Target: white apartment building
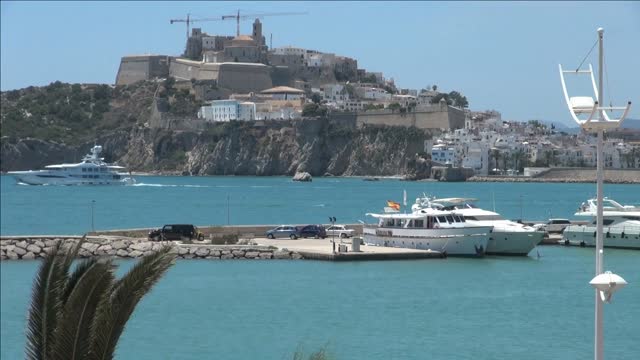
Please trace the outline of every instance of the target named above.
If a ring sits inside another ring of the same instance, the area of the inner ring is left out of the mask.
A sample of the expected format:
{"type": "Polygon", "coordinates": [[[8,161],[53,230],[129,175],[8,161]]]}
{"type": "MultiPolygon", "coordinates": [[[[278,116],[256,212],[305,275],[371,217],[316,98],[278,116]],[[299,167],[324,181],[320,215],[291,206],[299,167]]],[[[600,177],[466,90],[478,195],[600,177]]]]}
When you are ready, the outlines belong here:
{"type": "Polygon", "coordinates": [[[236,100],[217,100],[210,102],[212,103],[201,107],[198,113],[198,118],[202,118],[210,122],[226,122],[234,120],[245,121],[256,120],[256,107],[255,103],[249,102],[240,102],[236,100]]]}
{"type": "Polygon", "coordinates": [[[361,97],[368,100],[385,101],[391,100],[392,95],[383,89],[375,87],[356,87],[356,91],[359,95],[361,97]]]}
{"type": "Polygon", "coordinates": [[[345,101],[349,100],[349,96],[346,90],[344,85],[340,84],[326,84],[321,86],[319,90],[320,94],[323,96],[323,100],[332,101],[338,104],[345,101]]]}
{"type": "Polygon", "coordinates": [[[289,46],[285,46],[285,47],[274,48],[273,47],[272,52],[277,55],[296,55],[305,57],[307,52],[307,50],[306,49],[289,46]]]}
{"type": "Polygon", "coordinates": [[[332,53],[321,53],[308,53],[306,56],[306,65],[310,67],[330,67],[334,65],[336,56],[332,53]]]}
{"type": "Polygon", "coordinates": [[[455,166],[459,162],[456,155],[457,151],[456,151],[455,147],[449,146],[445,144],[439,144],[433,145],[431,152],[432,160],[444,164],[451,164],[455,166]]]}

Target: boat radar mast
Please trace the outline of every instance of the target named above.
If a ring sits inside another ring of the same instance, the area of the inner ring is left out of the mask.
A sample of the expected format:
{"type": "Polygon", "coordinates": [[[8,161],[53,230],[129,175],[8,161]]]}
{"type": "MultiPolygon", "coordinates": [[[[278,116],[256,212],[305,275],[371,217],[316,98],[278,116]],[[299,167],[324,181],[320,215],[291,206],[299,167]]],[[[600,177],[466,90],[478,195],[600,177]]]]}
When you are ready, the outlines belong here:
{"type": "Polygon", "coordinates": [[[603,268],[603,191],[604,166],[603,155],[604,131],[617,128],[623,122],[629,111],[631,104],[630,100],[626,107],[605,107],[598,105],[604,99],[603,92],[603,65],[604,61],[603,44],[604,28],[597,28],[598,38],[596,42],[599,46],[598,82],[597,87],[591,65],[589,65],[589,70],[580,70],[580,66],[574,71],[565,71],[559,64],[560,77],[566,101],[573,119],[586,131],[597,132],[597,215],[595,267],[595,276],[590,283],[595,289],[595,325],[594,360],[600,360],[604,359],[603,326],[603,304],[610,301],[611,295],[617,289],[627,284],[623,278],[610,272],[604,273],[603,268]],[[565,74],[574,74],[578,75],[585,74],[590,76],[595,98],[591,96],[585,96],[569,97],[564,78],[565,74]],[[620,118],[612,119],[607,115],[605,111],[624,111],[620,118]],[[578,117],[589,115],[586,119],[578,117]]]}

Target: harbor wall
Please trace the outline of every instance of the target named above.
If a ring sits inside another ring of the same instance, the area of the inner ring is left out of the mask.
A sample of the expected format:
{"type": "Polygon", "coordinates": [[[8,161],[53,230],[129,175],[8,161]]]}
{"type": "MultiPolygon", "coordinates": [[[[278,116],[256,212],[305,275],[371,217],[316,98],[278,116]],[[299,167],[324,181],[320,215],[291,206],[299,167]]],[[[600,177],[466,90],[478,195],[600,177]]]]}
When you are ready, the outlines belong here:
{"type": "MultiPolygon", "coordinates": [[[[171,242],[152,242],[145,239],[139,239],[108,237],[87,237],[78,254],[79,258],[100,257],[135,258],[151,254],[165,246],[170,246],[177,257],[183,259],[209,259],[213,260],[226,259],[304,259],[303,255],[296,252],[267,246],[247,245],[222,245],[186,244],[171,242]]],[[[78,236],[32,236],[26,237],[22,236],[0,237],[0,257],[1,261],[10,260],[31,260],[45,257],[59,242],[63,242],[62,248],[69,247],[77,243],[82,238],[78,236]]]]}

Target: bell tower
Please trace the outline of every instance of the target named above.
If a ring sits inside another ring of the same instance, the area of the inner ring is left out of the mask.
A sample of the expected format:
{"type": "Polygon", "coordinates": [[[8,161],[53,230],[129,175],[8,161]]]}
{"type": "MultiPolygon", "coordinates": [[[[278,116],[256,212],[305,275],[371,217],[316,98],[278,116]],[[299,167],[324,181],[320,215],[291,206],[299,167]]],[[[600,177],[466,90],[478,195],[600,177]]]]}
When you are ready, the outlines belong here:
{"type": "Polygon", "coordinates": [[[253,31],[252,36],[257,45],[265,45],[264,43],[264,39],[262,33],[262,25],[259,19],[256,18],[253,24],[253,31]]]}

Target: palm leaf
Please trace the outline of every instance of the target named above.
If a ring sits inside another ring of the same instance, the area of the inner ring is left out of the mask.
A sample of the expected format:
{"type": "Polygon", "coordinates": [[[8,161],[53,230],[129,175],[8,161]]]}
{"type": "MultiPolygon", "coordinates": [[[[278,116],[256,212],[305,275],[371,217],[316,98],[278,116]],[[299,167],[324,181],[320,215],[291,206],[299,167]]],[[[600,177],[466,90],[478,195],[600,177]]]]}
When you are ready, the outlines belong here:
{"type": "Polygon", "coordinates": [[[85,272],[92,268],[98,260],[95,258],[89,258],[79,263],[71,274],[67,279],[61,298],[62,305],[66,304],[68,299],[75,287],[79,280],[84,276],[85,272]]]}
{"type": "Polygon", "coordinates": [[[105,297],[99,304],[91,331],[92,345],[89,359],[112,359],[120,336],[124,330],[126,324],[138,303],[145,294],[149,292],[155,283],[160,279],[173,263],[175,255],[170,253],[171,248],[167,246],[155,253],[144,257],[124,276],[114,284],[109,298],[105,297]]]}
{"type": "Polygon", "coordinates": [[[114,277],[112,271],[111,261],[99,262],[92,260],[84,260],[75,270],[71,277],[75,280],[64,306],[63,316],[58,322],[55,334],[55,343],[53,347],[52,357],[55,359],[68,360],[84,359],[90,351],[90,330],[98,304],[104,296],[108,296],[108,291],[113,283],[114,277]]]}
{"type": "Polygon", "coordinates": [[[55,245],[52,250],[44,259],[34,281],[26,331],[27,335],[26,354],[27,359],[47,359],[52,347],[54,332],[60,312],[62,288],[66,282],[69,267],[84,240],[84,236],[79,242],[62,256],[58,256],[62,246],[61,242],[55,245]]]}

